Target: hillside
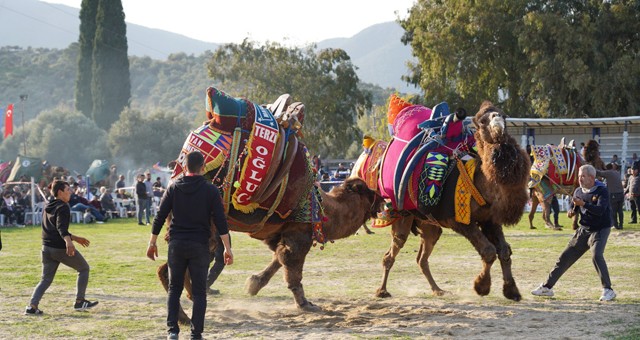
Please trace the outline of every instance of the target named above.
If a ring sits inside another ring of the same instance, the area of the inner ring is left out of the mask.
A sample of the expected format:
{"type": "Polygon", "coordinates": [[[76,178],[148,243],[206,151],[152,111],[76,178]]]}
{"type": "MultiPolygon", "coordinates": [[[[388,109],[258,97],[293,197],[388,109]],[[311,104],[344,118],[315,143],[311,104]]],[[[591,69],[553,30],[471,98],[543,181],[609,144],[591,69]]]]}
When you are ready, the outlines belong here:
{"type": "MultiPolygon", "coordinates": [[[[57,4],[52,4],[35,0],[0,0],[0,32],[12,32],[0,35],[0,46],[10,46],[63,49],[78,40],[79,18],[79,9],[57,4]]],[[[358,74],[362,81],[386,88],[395,88],[402,92],[419,92],[403,83],[400,78],[406,71],[405,62],[411,58],[411,49],[400,42],[403,30],[396,22],[388,22],[371,26],[350,38],[330,39],[318,42],[318,48],[343,48],[352,58],[353,62],[358,68],[358,74]]],[[[160,60],[166,60],[170,54],[183,52],[188,55],[192,54],[197,56],[208,50],[215,50],[220,44],[205,42],[170,32],[127,23],[127,34],[130,56],[147,57],[160,60]]]]}

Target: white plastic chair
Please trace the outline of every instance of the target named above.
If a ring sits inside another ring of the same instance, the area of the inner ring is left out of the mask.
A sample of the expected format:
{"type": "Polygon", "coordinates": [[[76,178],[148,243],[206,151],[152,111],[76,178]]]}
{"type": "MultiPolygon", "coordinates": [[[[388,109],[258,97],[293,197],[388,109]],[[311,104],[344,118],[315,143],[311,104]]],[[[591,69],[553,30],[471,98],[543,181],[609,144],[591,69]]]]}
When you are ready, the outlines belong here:
{"type": "Polygon", "coordinates": [[[84,223],[83,215],[81,212],[72,210],[70,211],[71,215],[71,223],[84,223]]]}
{"type": "Polygon", "coordinates": [[[39,202],[35,204],[35,208],[34,211],[30,212],[26,212],[24,218],[25,222],[29,220],[31,225],[36,225],[41,223],[42,221],[42,217],[44,205],[44,202],[39,202]]]}

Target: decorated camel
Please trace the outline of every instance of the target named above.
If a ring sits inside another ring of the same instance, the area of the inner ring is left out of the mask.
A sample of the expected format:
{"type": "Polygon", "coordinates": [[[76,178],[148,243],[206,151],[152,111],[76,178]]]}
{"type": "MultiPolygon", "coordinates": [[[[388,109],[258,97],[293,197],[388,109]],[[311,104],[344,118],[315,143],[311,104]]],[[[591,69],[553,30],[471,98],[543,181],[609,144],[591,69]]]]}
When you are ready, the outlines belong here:
{"type": "Polygon", "coordinates": [[[486,101],[472,120],[476,130],[471,136],[465,126],[463,111],[448,115],[448,108],[437,106],[432,110],[423,107],[406,104],[393,120],[394,137],[387,147],[375,145],[364,150],[372,155],[383,154],[378,160],[363,161],[359,172],[369,185],[377,183],[381,195],[391,201],[389,209],[381,215],[391,225],[392,245],[383,258],[383,282],[375,295],[388,298],[387,284],[388,276],[397,255],[411,232],[421,235],[421,243],[417,258],[418,264],[431,286],[433,293],[438,295],[443,293],[434,280],[429,269],[428,258],[441,233],[441,227],[447,227],[466,237],[481,255],[483,267],[473,286],[479,295],[488,295],[491,286],[490,269],[496,258],[500,259],[503,275],[503,293],[506,298],[519,301],[521,297],[511,271],[511,249],[504,237],[502,225],[515,225],[521,218],[528,196],[526,185],[530,164],[528,156],[513,138],[506,131],[505,115],[490,103],[486,101]]]}
{"type": "MultiPolygon", "coordinates": [[[[313,245],[350,236],[368,219],[376,215],[383,200],[360,179],[350,179],[328,193],[321,192],[314,184],[315,177],[305,145],[297,138],[304,116],[304,106],[300,103],[292,103],[288,95],[283,95],[275,103],[263,108],[244,99],[236,99],[210,86],[207,90],[207,122],[188,136],[178,160],[172,177],[181,176],[184,170],[184,154],[197,149],[205,155],[205,175],[213,180],[221,189],[230,230],[247,233],[253,238],[263,241],[273,252],[273,259],[262,272],[248,278],[246,288],[251,295],[256,295],[282,266],[284,271],[284,279],[292,293],[297,307],[304,310],[320,309],[306,299],[301,281],[305,258],[313,245]]],[[[158,268],[158,276],[167,290],[167,264],[158,268]]],[[[188,298],[191,293],[190,281],[184,280],[188,298]]],[[[189,318],[182,312],[179,319],[185,323],[189,318]]],[[[214,241],[210,240],[211,250],[214,241]]]]}
{"type": "MultiPolygon", "coordinates": [[[[599,155],[599,144],[594,140],[589,140],[586,145],[584,155],[576,150],[572,139],[567,146],[563,137],[559,145],[532,145],[531,150],[533,161],[530,172],[530,179],[528,186],[531,190],[531,209],[528,216],[530,228],[535,229],[533,221],[538,204],[542,204],[542,216],[546,227],[555,230],[561,230],[560,226],[553,224],[550,219],[551,207],[551,201],[554,195],[559,194],[571,196],[579,185],[578,176],[578,169],[585,164],[591,164],[597,169],[604,170],[604,164],[599,155]]],[[[577,218],[573,218],[573,229],[577,229],[577,218]]]]}

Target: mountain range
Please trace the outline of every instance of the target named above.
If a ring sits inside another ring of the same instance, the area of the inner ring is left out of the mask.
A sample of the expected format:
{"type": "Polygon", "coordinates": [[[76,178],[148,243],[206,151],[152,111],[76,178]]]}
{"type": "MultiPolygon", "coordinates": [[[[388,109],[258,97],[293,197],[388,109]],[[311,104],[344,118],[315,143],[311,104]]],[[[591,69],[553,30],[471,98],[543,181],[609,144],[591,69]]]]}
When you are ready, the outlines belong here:
{"type": "MultiPolygon", "coordinates": [[[[349,54],[361,80],[385,88],[392,88],[405,93],[416,93],[420,91],[400,80],[401,76],[407,73],[406,63],[412,59],[411,48],[401,43],[400,39],[404,31],[397,22],[385,22],[368,27],[349,38],[334,38],[317,42],[318,48],[341,48],[349,54]]],[[[0,4],[0,37],[0,46],[14,46],[40,48],[65,48],[79,39],[79,9],[59,4],[52,4],[35,0],[2,0],[0,4]]],[[[181,52],[198,55],[208,50],[214,50],[222,44],[205,42],[167,31],[149,28],[139,25],[127,23],[127,37],[129,48],[129,55],[140,56],[148,56],[154,59],[165,60],[170,54],[181,52]]]]}

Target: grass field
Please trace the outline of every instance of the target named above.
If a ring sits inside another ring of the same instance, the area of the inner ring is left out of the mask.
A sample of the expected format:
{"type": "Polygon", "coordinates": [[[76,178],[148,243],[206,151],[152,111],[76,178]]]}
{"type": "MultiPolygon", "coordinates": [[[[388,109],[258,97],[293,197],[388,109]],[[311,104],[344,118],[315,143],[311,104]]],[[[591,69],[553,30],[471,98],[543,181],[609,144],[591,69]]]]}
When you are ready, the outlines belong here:
{"type": "MultiPolygon", "coordinates": [[[[205,332],[205,338],[473,338],[480,338],[640,338],[640,225],[626,225],[623,231],[612,230],[605,255],[618,299],[609,305],[598,302],[601,291],[599,280],[588,253],[570,269],[555,287],[556,297],[549,299],[532,297],[529,292],[544,280],[572,234],[570,227],[561,232],[544,229],[539,213],[536,217],[537,230],[528,229],[525,216],[517,226],[506,228],[505,234],[513,249],[513,271],[524,300],[516,303],[504,298],[501,293],[501,273],[499,264],[494,265],[492,291],[487,297],[479,297],[472,291],[472,281],[482,268],[479,256],[466,240],[449,230],[445,230],[431,257],[431,270],[440,287],[451,293],[441,297],[432,297],[426,280],[415,263],[419,239],[413,236],[399,255],[390,277],[388,288],[393,297],[388,300],[373,297],[382,276],[381,258],[390,244],[388,229],[377,229],[375,235],[359,234],[326,246],[324,250],[313,248],[307,258],[303,282],[308,299],[325,309],[315,315],[298,312],[280,273],[254,298],[244,293],[244,282],[248,276],[261,270],[270,261],[271,253],[261,242],[239,233],[232,233],[235,263],[225,269],[215,286],[223,294],[209,299],[205,332]]],[[[146,259],[145,252],[150,228],[138,226],[132,218],[100,224],[72,224],[70,232],[90,239],[91,247],[79,249],[92,267],[87,298],[100,300],[100,305],[88,312],[75,312],[72,308],[75,290],[75,271],[61,265],[55,280],[39,305],[46,314],[40,317],[24,316],[23,311],[40,276],[40,227],[1,228],[3,248],[0,252],[0,339],[47,338],[153,339],[165,336],[165,294],[155,275],[155,268],[166,259],[166,244],[160,244],[160,260],[155,262],[146,259]]],[[[561,225],[570,226],[567,217],[561,216],[561,225]]]]}

